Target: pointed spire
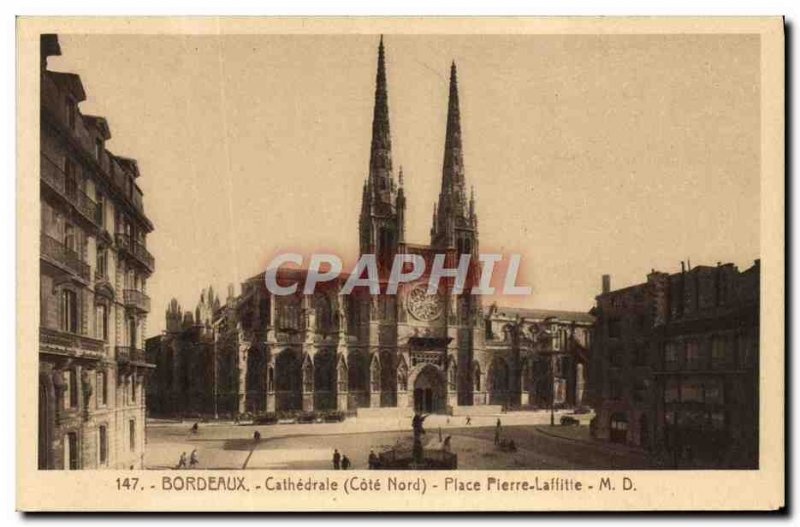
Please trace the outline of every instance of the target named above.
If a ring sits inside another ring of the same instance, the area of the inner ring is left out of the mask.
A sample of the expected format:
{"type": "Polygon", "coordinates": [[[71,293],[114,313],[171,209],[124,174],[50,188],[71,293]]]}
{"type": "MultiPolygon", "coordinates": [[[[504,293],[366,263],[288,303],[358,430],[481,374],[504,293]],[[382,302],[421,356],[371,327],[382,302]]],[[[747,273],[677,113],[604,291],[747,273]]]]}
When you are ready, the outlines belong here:
{"type": "Polygon", "coordinates": [[[463,188],[463,165],[461,135],[459,100],[458,94],[457,69],[454,60],[451,65],[448,108],[446,131],[445,148],[443,168],[443,186],[446,182],[452,185],[461,185],[463,188]]]}
{"type": "Polygon", "coordinates": [[[370,172],[369,177],[372,188],[376,191],[390,188],[392,176],[391,143],[388,104],[388,92],[387,88],[385,50],[381,35],[378,52],[378,59],[376,79],[374,108],[372,128],[372,137],[370,159],[370,172]],[[384,180],[382,184],[380,179],[384,180]]]}
{"type": "Polygon", "coordinates": [[[402,164],[399,168],[399,176],[398,174],[399,187],[402,189],[404,185],[403,166],[402,168],[402,164]]]}
{"type": "Polygon", "coordinates": [[[438,210],[432,243],[441,246],[453,246],[454,242],[455,224],[462,224],[469,214],[468,199],[466,195],[461,136],[460,114],[456,63],[452,61],[450,75],[448,106],[441,187],[438,205],[438,210]]]}

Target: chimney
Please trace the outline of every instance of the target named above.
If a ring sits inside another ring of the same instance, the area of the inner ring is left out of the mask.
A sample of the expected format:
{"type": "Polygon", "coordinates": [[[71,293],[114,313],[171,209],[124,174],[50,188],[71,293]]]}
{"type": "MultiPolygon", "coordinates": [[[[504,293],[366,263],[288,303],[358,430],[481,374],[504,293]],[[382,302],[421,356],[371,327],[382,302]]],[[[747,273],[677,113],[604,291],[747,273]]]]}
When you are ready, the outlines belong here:
{"type": "Polygon", "coordinates": [[[609,274],[606,274],[602,275],[602,293],[605,294],[609,293],[611,288],[611,281],[610,283],[611,278],[609,274]]]}

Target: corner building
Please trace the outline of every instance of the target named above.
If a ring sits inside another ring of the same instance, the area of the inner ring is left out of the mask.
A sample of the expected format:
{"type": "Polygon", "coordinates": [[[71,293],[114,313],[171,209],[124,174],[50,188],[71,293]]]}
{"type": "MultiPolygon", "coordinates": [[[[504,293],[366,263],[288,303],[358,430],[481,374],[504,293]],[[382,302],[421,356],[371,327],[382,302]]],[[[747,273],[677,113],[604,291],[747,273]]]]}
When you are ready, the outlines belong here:
{"type": "MultiPolygon", "coordinates": [[[[167,333],[148,342],[154,360],[176,373],[159,373],[159,383],[153,386],[154,413],[209,413],[210,407],[193,403],[186,395],[195,389],[194,375],[186,379],[174,364],[199,364],[205,378],[211,379],[215,413],[237,414],[271,412],[320,411],[399,412],[457,412],[462,407],[493,406],[486,411],[528,405],[533,384],[522,377],[533,376],[533,332],[524,333],[529,345],[522,352],[515,337],[504,338],[524,326],[520,312],[488,319],[479,295],[453,293],[453,284],[443,282],[437,294],[427,294],[428,272],[437,254],[445,255],[445,268],[455,268],[462,253],[472,256],[469,278],[477,281],[479,240],[474,194],[467,191],[463,157],[456,63],[450,69],[448,108],[439,198],[433,207],[429,244],[415,244],[406,239],[406,200],[403,171],[394,169],[390,128],[385,48],[381,39],[378,52],[369,170],[363,185],[358,230],[360,254],[375,254],[381,279],[385,282],[396,254],[416,254],[426,261],[426,274],[414,283],[401,284],[396,295],[372,295],[357,289],[348,295],[339,295],[347,276],[318,286],[314,295],[302,295],[302,287],[292,296],[273,296],[266,290],[263,273],[243,283],[240,297],[229,292],[227,303],[198,320],[199,311],[182,315],[175,301],[167,312],[167,333]],[[201,343],[202,338],[213,338],[213,347],[201,343]],[[517,324],[506,333],[503,327],[517,324]]],[[[278,279],[302,282],[305,272],[283,268],[278,279]]],[[[537,343],[551,343],[556,337],[548,326],[536,334],[537,343]]],[[[209,301],[204,291],[201,306],[209,301]]]]}
{"type": "Polygon", "coordinates": [[[142,193],[136,183],[139,173],[136,161],[112,154],[104,145],[111,136],[106,119],[82,114],[77,105],[87,98],[78,75],[47,70],[47,57],[62,54],[56,35],[41,36],[41,87],[40,186],[41,192],[38,441],[38,468],[48,469],[142,468],[145,439],[145,379],[152,366],[145,361],[143,337],[150,304],[146,284],[154,269],[154,259],[146,247],[146,236],[154,227],[143,211],[142,193]]]}
{"type": "Polygon", "coordinates": [[[683,263],[679,273],[651,272],[643,283],[612,291],[608,275],[604,276],[602,293],[596,297],[596,325],[591,358],[593,362],[589,384],[596,415],[591,432],[596,438],[635,446],[651,451],[662,466],[669,468],[757,468],[759,447],[759,346],[760,312],[760,260],[741,272],[732,263],[691,267],[683,263]]]}

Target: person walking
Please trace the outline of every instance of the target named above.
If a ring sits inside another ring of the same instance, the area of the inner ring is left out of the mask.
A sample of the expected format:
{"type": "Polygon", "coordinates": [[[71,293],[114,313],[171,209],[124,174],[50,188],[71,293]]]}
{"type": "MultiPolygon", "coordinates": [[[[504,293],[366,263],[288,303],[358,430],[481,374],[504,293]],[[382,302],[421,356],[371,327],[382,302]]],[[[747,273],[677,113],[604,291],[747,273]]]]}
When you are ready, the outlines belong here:
{"type": "Polygon", "coordinates": [[[468,414],[466,417],[465,424],[467,425],[471,425],[471,418],[468,414]]]}
{"type": "Polygon", "coordinates": [[[347,470],[350,468],[351,464],[349,458],[345,455],[344,454],[341,460],[341,469],[343,470],[347,470]]]}
{"type": "Polygon", "coordinates": [[[187,468],[187,457],[186,452],[182,452],[181,457],[180,455],[178,466],[177,464],[177,469],[187,468]]]}
{"type": "Polygon", "coordinates": [[[335,470],[339,470],[340,468],[340,464],[341,456],[337,449],[334,449],[333,460],[332,458],[333,464],[333,469],[335,470]]]}
{"type": "Polygon", "coordinates": [[[496,445],[500,444],[500,443],[501,421],[498,417],[495,430],[494,440],[494,444],[496,445]]]}
{"type": "Polygon", "coordinates": [[[191,433],[193,434],[197,434],[199,429],[199,423],[195,422],[191,428],[191,433]]]}
{"type": "Polygon", "coordinates": [[[378,456],[375,454],[374,450],[370,450],[370,453],[368,459],[368,465],[369,469],[373,470],[378,468],[379,460],[378,456]]]}
{"type": "Polygon", "coordinates": [[[199,462],[198,453],[197,449],[196,448],[191,451],[189,465],[190,463],[190,468],[194,469],[199,462]]]}
{"type": "Polygon", "coordinates": [[[261,435],[259,431],[257,430],[256,430],[253,435],[253,438],[255,442],[259,442],[261,439],[261,435]]]}

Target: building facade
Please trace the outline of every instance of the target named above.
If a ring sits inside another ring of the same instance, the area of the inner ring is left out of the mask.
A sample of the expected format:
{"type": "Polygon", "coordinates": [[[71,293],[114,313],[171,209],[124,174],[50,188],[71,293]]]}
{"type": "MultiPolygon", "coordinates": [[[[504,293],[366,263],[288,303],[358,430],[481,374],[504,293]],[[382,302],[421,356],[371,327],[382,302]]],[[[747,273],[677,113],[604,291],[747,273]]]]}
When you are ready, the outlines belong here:
{"type": "MultiPolygon", "coordinates": [[[[467,406],[515,407],[550,404],[554,393],[558,404],[573,404],[582,397],[582,383],[568,368],[585,371],[589,315],[484,308],[479,295],[455,292],[453,282],[444,281],[435,295],[427,292],[428,273],[411,283],[401,283],[396,294],[371,294],[362,287],[340,295],[347,276],[319,285],[314,294],[271,295],[262,274],[244,282],[239,297],[230,292],[224,306],[204,292],[195,314],[182,314],[176,301],[167,309],[167,332],[148,343],[152,359],[158,362],[160,372],[150,394],[154,413],[216,413],[235,414],[271,412],[336,411],[395,408],[401,411],[444,412],[467,406]],[[199,399],[187,396],[197,378],[214,380],[200,388],[207,393],[199,399]],[[207,369],[202,375],[186,375],[185,364],[207,369]]],[[[369,169],[363,186],[358,230],[360,254],[375,254],[378,273],[384,283],[396,255],[417,255],[423,259],[429,272],[437,255],[444,255],[444,267],[455,268],[462,254],[472,256],[467,281],[477,278],[479,238],[474,193],[467,190],[464,168],[456,65],[451,66],[440,195],[433,207],[429,244],[416,244],[406,239],[406,198],[402,168],[395,174],[390,132],[385,50],[382,39],[379,45],[369,169]]],[[[283,269],[278,279],[303,281],[305,271],[283,269]]]]}
{"type": "Polygon", "coordinates": [[[142,468],[145,439],[145,378],[150,367],[143,352],[149,301],[146,284],[154,269],[154,259],[146,248],[146,236],[154,227],[143,211],[142,193],[135,181],[139,176],[137,161],[112,154],[104,145],[111,135],[105,118],[81,114],[78,105],[86,96],[79,76],[47,70],[47,58],[62,53],[56,35],[43,35],[41,42],[41,101],[40,186],[41,190],[38,463],[39,469],[142,468]]]}
{"type": "Polygon", "coordinates": [[[651,451],[667,467],[721,467],[754,468],[758,467],[759,363],[759,294],[760,264],[757,260],[752,267],[741,272],[732,264],[690,267],[683,264],[680,273],[651,272],[644,283],[614,291],[610,291],[610,278],[604,276],[603,291],[596,299],[596,325],[591,354],[590,393],[597,415],[592,427],[593,436],[601,439],[638,446],[651,451]]]}

